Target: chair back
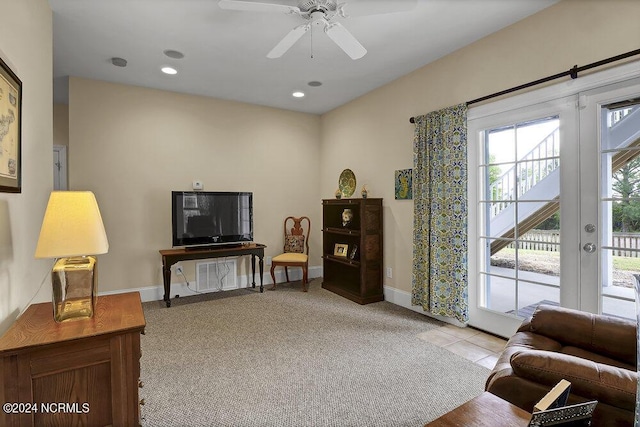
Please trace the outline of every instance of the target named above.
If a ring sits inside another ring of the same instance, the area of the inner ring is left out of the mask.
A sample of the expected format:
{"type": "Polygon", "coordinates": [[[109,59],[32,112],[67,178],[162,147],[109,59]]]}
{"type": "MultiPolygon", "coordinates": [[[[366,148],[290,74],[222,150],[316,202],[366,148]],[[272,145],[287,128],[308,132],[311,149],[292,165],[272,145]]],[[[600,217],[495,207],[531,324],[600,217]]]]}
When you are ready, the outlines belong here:
{"type": "Polygon", "coordinates": [[[288,216],[284,222],[284,253],[304,253],[308,255],[309,249],[308,243],[310,231],[310,220],[307,216],[298,217],[288,216]]]}

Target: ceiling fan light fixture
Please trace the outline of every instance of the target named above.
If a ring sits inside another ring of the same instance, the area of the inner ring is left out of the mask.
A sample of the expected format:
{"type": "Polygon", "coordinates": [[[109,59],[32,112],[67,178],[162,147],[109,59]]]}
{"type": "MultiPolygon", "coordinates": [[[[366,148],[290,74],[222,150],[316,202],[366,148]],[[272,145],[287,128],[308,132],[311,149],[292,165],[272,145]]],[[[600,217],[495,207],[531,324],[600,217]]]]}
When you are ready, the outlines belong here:
{"type": "Polygon", "coordinates": [[[276,12],[297,15],[306,22],[292,29],[267,55],[269,59],[279,58],[291,48],[312,26],[323,27],[326,34],[335,43],[349,56],[353,59],[358,59],[366,54],[366,50],[347,29],[333,19],[339,17],[343,18],[347,17],[343,9],[347,1],[338,5],[338,0],[298,0],[298,7],[274,3],[265,3],[242,0],[219,0],[219,5],[222,9],[255,12],[276,12]]]}
{"type": "Polygon", "coordinates": [[[292,96],[296,98],[301,98],[305,96],[305,93],[301,91],[296,91],[292,93],[292,96]]]}
{"type": "Polygon", "coordinates": [[[161,68],[161,70],[162,72],[169,75],[173,75],[177,74],[177,70],[174,68],[169,66],[165,66],[161,68]]]}

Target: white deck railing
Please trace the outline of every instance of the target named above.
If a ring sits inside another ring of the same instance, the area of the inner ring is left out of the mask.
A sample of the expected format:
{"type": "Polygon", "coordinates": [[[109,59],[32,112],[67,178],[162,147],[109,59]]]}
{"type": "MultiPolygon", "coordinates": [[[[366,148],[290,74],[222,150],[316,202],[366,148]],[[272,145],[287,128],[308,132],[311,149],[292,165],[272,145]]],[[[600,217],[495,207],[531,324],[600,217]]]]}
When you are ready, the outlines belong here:
{"type": "Polygon", "coordinates": [[[552,172],[559,167],[560,163],[559,158],[559,128],[556,128],[537,145],[525,155],[511,168],[504,173],[497,181],[490,185],[489,193],[493,202],[490,216],[494,217],[512,203],[516,196],[515,192],[518,191],[518,197],[520,197],[552,172]]]}
{"type": "MultiPolygon", "coordinates": [[[[519,239],[519,249],[524,250],[530,250],[556,252],[560,251],[560,230],[530,230],[519,239]]],[[[640,233],[633,233],[613,232],[611,244],[611,254],[614,256],[640,258],[640,233]]],[[[506,247],[514,249],[513,243],[506,247]]]]}

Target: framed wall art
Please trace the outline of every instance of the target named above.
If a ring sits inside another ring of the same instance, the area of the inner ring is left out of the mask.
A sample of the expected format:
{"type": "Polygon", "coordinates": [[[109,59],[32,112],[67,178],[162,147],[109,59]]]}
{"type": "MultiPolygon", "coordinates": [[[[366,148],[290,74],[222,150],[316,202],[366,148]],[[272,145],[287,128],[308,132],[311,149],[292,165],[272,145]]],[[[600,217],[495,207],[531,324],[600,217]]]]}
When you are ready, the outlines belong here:
{"type": "Polygon", "coordinates": [[[22,82],[0,57],[0,192],[21,193],[21,118],[22,96],[22,82]]]}
{"type": "Polygon", "coordinates": [[[402,199],[413,199],[412,190],[412,169],[405,169],[401,170],[395,170],[395,199],[399,200],[402,199]]]}

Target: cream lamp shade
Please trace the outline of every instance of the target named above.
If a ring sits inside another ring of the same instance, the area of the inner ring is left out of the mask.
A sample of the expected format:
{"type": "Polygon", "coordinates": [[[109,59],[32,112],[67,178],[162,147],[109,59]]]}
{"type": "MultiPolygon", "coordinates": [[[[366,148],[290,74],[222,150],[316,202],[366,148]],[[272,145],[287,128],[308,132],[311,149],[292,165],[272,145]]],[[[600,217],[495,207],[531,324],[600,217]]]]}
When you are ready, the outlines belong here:
{"type": "Polygon", "coordinates": [[[94,194],[89,191],[55,191],[51,193],[45,213],[35,254],[35,258],[56,258],[103,254],[108,252],[109,246],[101,215],[94,194]]]}

